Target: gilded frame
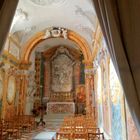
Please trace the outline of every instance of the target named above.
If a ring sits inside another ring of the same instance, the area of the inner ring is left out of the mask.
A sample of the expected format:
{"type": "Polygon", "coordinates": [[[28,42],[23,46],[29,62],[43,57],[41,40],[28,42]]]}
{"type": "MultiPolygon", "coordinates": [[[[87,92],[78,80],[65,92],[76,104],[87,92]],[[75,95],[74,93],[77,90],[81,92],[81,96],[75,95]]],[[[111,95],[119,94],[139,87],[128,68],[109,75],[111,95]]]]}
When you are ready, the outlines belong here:
{"type": "Polygon", "coordinates": [[[14,100],[16,93],[16,81],[14,76],[12,75],[8,77],[7,88],[7,100],[8,104],[12,104],[14,100]]]}

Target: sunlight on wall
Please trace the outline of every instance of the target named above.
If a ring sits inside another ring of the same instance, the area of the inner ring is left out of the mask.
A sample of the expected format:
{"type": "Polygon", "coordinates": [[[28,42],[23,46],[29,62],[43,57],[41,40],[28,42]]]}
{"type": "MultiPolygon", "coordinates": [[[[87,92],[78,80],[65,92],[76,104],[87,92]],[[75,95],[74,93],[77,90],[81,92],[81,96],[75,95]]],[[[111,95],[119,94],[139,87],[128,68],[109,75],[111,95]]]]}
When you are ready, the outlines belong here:
{"type": "Polygon", "coordinates": [[[110,60],[110,81],[109,79],[110,83],[110,87],[111,95],[111,100],[113,103],[114,104],[118,104],[120,95],[120,89],[121,91],[119,80],[116,73],[115,69],[113,65],[112,60],[110,60]]]}
{"type": "Polygon", "coordinates": [[[122,89],[118,78],[114,67],[112,61],[110,61],[110,88],[111,104],[111,116],[112,120],[111,118],[112,135],[113,140],[125,140],[126,138],[126,132],[124,113],[124,101],[122,89]]]}
{"type": "Polygon", "coordinates": [[[99,115],[98,119],[99,125],[101,127],[103,127],[103,119],[102,106],[102,94],[101,87],[102,89],[102,84],[101,79],[102,81],[101,76],[101,67],[99,66],[97,70],[97,76],[98,74],[97,78],[98,76],[97,87],[97,95],[98,109],[98,117],[99,115]]]}
{"type": "Polygon", "coordinates": [[[97,71],[98,75],[98,84],[97,82],[98,86],[97,89],[98,99],[98,103],[101,103],[102,102],[102,98],[101,85],[102,81],[101,83],[101,68],[99,66],[97,71]]]}

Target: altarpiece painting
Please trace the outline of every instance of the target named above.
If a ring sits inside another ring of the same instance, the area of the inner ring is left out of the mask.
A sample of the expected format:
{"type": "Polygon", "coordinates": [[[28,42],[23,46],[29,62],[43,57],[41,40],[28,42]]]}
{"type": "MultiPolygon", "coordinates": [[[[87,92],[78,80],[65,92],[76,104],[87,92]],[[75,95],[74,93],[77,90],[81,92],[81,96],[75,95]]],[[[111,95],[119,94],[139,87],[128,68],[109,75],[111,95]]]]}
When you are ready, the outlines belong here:
{"type": "Polygon", "coordinates": [[[55,92],[69,92],[71,91],[73,87],[72,88],[72,83],[73,69],[72,64],[73,66],[73,62],[72,60],[67,54],[63,53],[58,55],[53,59],[52,64],[52,91],[55,92]]]}

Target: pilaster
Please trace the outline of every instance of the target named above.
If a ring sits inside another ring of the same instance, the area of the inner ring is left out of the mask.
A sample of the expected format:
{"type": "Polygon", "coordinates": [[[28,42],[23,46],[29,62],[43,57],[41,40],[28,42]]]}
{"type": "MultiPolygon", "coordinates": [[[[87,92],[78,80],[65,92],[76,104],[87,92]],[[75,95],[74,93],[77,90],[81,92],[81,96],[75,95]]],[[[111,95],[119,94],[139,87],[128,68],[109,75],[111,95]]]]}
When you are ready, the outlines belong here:
{"type": "Polygon", "coordinates": [[[93,73],[93,63],[91,62],[85,62],[85,82],[86,96],[86,114],[89,115],[93,115],[93,104],[94,100],[93,102],[93,96],[92,98],[93,94],[93,83],[94,85],[93,76],[94,76],[93,73]]]}

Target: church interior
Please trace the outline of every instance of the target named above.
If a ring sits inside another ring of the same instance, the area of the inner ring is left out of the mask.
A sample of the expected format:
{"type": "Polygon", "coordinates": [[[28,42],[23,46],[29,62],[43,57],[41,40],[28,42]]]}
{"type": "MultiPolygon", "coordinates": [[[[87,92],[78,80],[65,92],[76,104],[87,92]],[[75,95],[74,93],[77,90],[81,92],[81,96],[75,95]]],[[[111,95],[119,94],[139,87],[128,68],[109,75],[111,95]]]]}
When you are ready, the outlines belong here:
{"type": "Polygon", "coordinates": [[[140,80],[139,41],[140,31],[139,24],[140,14],[135,12],[140,4],[138,0],[129,1],[123,0],[119,3],[115,0],[23,0],[1,0],[0,5],[0,97],[0,140],[140,140],[140,90],[139,86],[140,80]]]}

